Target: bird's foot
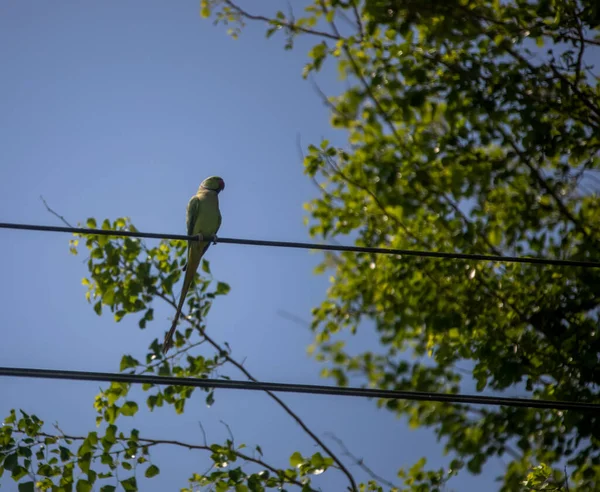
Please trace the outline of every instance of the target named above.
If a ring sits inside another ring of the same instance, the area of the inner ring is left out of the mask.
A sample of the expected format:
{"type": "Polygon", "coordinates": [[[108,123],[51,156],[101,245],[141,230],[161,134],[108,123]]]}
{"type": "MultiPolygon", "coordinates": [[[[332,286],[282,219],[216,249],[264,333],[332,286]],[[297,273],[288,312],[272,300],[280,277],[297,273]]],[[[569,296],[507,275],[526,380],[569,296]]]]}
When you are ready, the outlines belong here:
{"type": "Polygon", "coordinates": [[[216,245],[218,240],[218,238],[216,234],[214,234],[213,237],[213,244],[216,245]]]}
{"type": "Polygon", "coordinates": [[[204,237],[203,234],[199,233],[194,237],[196,237],[198,242],[200,242],[204,241],[204,237]]]}

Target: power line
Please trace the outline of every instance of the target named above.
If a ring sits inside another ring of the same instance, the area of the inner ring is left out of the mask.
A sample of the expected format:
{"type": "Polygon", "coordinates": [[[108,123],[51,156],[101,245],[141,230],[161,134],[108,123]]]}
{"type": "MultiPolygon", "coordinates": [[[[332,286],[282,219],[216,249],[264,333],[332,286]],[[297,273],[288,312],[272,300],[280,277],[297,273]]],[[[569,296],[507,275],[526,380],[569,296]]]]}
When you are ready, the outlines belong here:
{"type": "MultiPolygon", "coordinates": [[[[277,241],[214,237],[206,237],[202,240],[213,240],[217,243],[277,247],[345,252],[399,255],[479,261],[486,261],[506,263],[523,263],[547,265],[594,268],[600,268],[600,262],[543,258],[494,255],[457,253],[415,250],[319,244],[314,243],[277,241]]],[[[76,234],[159,239],[166,239],[188,241],[199,241],[198,236],[190,236],[178,234],[152,233],[95,229],[8,223],[0,223],[0,229],[10,229],[52,232],[64,232],[76,234]]]]}
{"type": "Polygon", "coordinates": [[[600,404],[565,401],[558,401],[474,395],[447,394],[432,392],[388,390],[365,388],[352,388],[317,385],[230,380],[204,379],[185,377],[173,377],[148,375],[41,369],[0,367],[0,376],[89,381],[118,382],[134,384],[173,385],[195,387],[280,392],[340,396],[422,401],[432,401],[436,402],[535,408],[554,410],[600,411],[600,404]]]}

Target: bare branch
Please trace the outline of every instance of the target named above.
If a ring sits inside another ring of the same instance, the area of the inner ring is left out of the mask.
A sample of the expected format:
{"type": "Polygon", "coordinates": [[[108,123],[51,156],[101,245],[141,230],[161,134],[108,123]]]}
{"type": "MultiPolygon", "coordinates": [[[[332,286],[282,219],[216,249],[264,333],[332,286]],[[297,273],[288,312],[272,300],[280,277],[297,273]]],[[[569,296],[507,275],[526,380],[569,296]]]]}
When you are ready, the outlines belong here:
{"type": "Polygon", "coordinates": [[[589,44],[597,46],[600,46],[600,41],[592,39],[590,39],[582,37],[575,37],[567,35],[566,34],[565,38],[573,41],[578,41],[589,44]]]}
{"type": "Polygon", "coordinates": [[[219,420],[220,423],[225,426],[228,432],[231,442],[234,443],[234,437],[232,431],[230,427],[225,421],[221,420],[219,420]]]}
{"type": "MultiPolygon", "coordinates": [[[[352,475],[336,454],[315,434],[293,410],[276,395],[270,391],[265,391],[309,436],[326,453],[331,457],[348,479],[351,485],[351,490],[357,492],[358,488],[352,475]]],[[[204,332],[202,333],[205,338],[218,352],[221,356],[233,365],[247,377],[250,381],[258,382],[246,368],[223,349],[220,345],[204,332]]],[[[193,325],[192,321],[185,317],[186,320],[193,325]]]]}
{"type": "MultiPolygon", "coordinates": [[[[600,122],[600,107],[591,102],[586,95],[582,93],[578,87],[562,73],[558,70],[554,64],[550,63],[548,66],[557,78],[567,85],[571,90],[579,99],[593,114],[589,115],[597,122],[600,122]]],[[[515,59],[527,66],[532,73],[536,73],[539,69],[518,52],[509,46],[503,46],[506,52],[510,54],[515,59]]],[[[488,37],[493,40],[493,35],[486,33],[488,37]]]]}
{"type": "Polygon", "coordinates": [[[58,218],[66,225],[69,227],[74,227],[61,215],[60,215],[51,208],[43,197],[44,196],[40,195],[40,198],[47,210],[58,218]]]}
{"type": "Polygon", "coordinates": [[[343,441],[333,433],[329,432],[325,434],[331,439],[335,441],[342,450],[344,456],[350,458],[353,462],[367,473],[371,478],[388,487],[399,490],[400,488],[399,486],[384,478],[377,474],[368,466],[366,464],[362,458],[359,458],[352,454],[343,441]]]}
{"type": "Polygon", "coordinates": [[[198,421],[198,424],[202,433],[203,437],[203,442],[205,446],[208,446],[207,441],[207,436],[204,428],[201,422],[202,421],[198,421]]]}
{"type": "Polygon", "coordinates": [[[292,313],[282,310],[278,310],[277,313],[280,317],[284,318],[306,328],[306,327],[310,327],[310,323],[307,321],[292,313]]]}
{"type": "Polygon", "coordinates": [[[583,29],[582,23],[580,17],[576,11],[574,11],[577,27],[577,31],[579,39],[580,44],[576,68],[575,81],[575,85],[576,87],[579,83],[581,76],[583,57],[586,45],[585,45],[583,29]]]}
{"type": "Polygon", "coordinates": [[[360,13],[357,6],[358,2],[357,0],[356,0],[352,2],[352,8],[358,28],[361,41],[364,37],[364,29],[360,13]]]}
{"type": "Polygon", "coordinates": [[[338,41],[340,38],[339,34],[332,34],[327,32],[303,27],[291,22],[287,22],[260,15],[251,14],[240,7],[230,0],[221,0],[239,15],[247,19],[261,21],[270,24],[274,23],[286,28],[293,32],[297,31],[316,36],[323,37],[338,41]]]}
{"type": "Polygon", "coordinates": [[[174,352],[170,355],[164,358],[159,358],[154,362],[143,367],[143,369],[138,373],[141,374],[147,372],[155,367],[160,365],[166,361],[175,359],[178,356],[189,351],[191,349],[205,343],[205,340],[200,340],[200,341],[188,345],[174,352]]]}

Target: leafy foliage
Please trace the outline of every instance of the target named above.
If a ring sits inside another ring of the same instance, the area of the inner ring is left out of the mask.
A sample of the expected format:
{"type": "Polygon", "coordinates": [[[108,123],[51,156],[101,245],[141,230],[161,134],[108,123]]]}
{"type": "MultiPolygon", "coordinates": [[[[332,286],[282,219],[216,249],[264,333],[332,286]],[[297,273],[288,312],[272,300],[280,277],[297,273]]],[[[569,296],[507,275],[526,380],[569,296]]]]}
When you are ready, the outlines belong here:
{"type": "MultiPolygon", "coordinates": [[[[112,383],[95,397],[94,406],[97,413],[95,430],[85,435],[69,435],[56,425],[50,431],[38,416],[12,410],[0,429],[0,476],[6,472],[19,484],[19,491],[40,490],[85,492],[95,490],[106,492],[118,490],[138,491],[140,477],[152,478],[160,474],[160,467],[151,461],[151,447],[170,445],[205,452],[210,458],[211,467],[189,477],[187,490],[191,492],[209,486],[218,491],[235,490],[239,492],[282,488],[292,483],[307,491],[312,491],[310,483],[317,466],[323,471],[332,465],[333,460],[318,453],[301,467],[280,468],[270,465],[264,460],[259,445],[254,452],[244,453],[245,444],[235,444],[232,437],[221,444],[192,443],[146,438],[135,427],[126,432],[119,429],[121,419],[132,417],[146,408],[151,411],[158,407],[171,406],[177,415],[182,413],[195,388],[173,385],[159,387],[149,384],[143,385],[146,403],[142,407],[130,393],[130,384],[112,383]]],[[[163,241],[151,249],[138,239],[103,236],[87,236],[84,243],[89,253],[87,264],[89,275],[82,282],[86,289],[85,297],[99,316],[110,310],[118,323],[127,315],[137,315],[139,328],[144,329],[153,319],[153,303],[157,298],[176,308],[173,287],[181,275],[186,244],[178,241],[163,241]]],[[[216,371],[225,364],[239,364],[231,357],[228,347],[221,347],[204,333],[203,320],[216,296],[228,294],[230,287],[225,282],[212,282],[208,260],[203,260],[202,275],[196,275],[193,288],[187,301],[189,312],[184,318],[188,325],[183,331],[176,334],[174,350],[167,356],[163,356],[158,339],[152,341],[142,361],[129,354],[122,355],[119,371],[131,374],[151,374],[199,378],[220,377],[216,371]],[[214,349],[214,357],[193,354],[194,348],[206,344],[214,349]]],[[[137,230],[127,218],[119,218],[111,222],[107,219],[100,225],[103,230],[137,230]]],[[[80,238],[70,241],[71,253],[78,254],[80,238]]],[[[205,398],[208,407],[214,402],[214,392],[210,389],[205,398]]],[[[86,227],[98,228],[95,219],[89,218],[86,227]]]]}
{"type": "MultiPolygon", "coordinates": [[[[308,204],[311,235],[325,239],[347,235],[361,246],[600,260],[600,200],[597,193],[600,167],[600,80],[590,61],[590,53],[600,51],[598,2],[537,0],[420,2],[413,0],[315,0],[303,12],[279,12],[271,18],[252,15],[230,0],[203,1],[204,14],[232,23],[254,20],[267,23],[267,36],[281,31],[288,49],[299,35],[315,39],[302,75],[311,77],[329,62],[334,63],[346,87],[340,95],[323,97],[331,112],[331,125],[347,134],[347,146],[336,148],[326,140],[308,147],[304,163],[307,175],[321,186],[322,195],[308,204]]],[[[600,335],[598,316],[600,274],[594,270],[344,254],[327,256],[317,271],[330,273],[332,283],[325,301],[313,311],[314,356],[325,364],[323,373],[343,386],[351,380],[380,388],[456,392],[473,384],[478,392],[520,391],[539,398],[598,402],[600,335]],[[377,352],[351,353],[345,349],[344,331],[354,332],[373,325],[382,344],[377,352]]],[[[433,428],[447,451],[459,456],[469,472],[479,474],[492,456],[509,457],[501,490],[515,490],[535,483],[541,472],[555,484],[565,484],[562,463],[569,465],[571,485],[589,491],[600,488],[600,421],[598,415],[505,408],[494,410],[424,402],[378,401],[378,405],[407,418],[411,426],[433,428]]]]}

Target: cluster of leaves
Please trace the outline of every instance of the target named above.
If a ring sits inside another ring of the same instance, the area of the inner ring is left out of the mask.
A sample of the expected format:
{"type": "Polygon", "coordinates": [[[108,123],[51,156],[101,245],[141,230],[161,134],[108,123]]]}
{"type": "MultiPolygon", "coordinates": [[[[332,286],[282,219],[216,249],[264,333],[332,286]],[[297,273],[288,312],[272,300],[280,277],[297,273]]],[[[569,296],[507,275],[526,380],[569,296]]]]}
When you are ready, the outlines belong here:
{"type": "MultiPolygon", "coordinates": [[[[22,492],[40,490],[84,492],[94,490],[109,492],[120,488],[126,491],[137,491],[140,473],[147,478],[157,476],[161,470],[151,461],[150,448],[167,445],[202,451],[209,456],[210,467],[202,473],[195,473],[188,479],[190,492],[209,486],[216,491],[258,492],[268,488],[281,489],[290,483],[312,492],[310,477],[332,466],[333,460],[318,453],[308,458],[301,457],[297,452],[292,455],[289,468],[274,467],[264,461],[260,445],[251,453],[244,453],[245,444],[234,445],[233,436],[223,444],[191,443],[142,437],[139,430],[121,423],[121,418],[134,417],[141,409],[130,392],[131,384],[112,383],[95,397],[96,430],[78,436],[67,434],[56,425],[49,432],[39,417],[20,411],[20,418],[13,409],[0,428],[0,477],[7,471],[22,492]],[[127,427],[128,431],[120,430],[119,425],[127,427]],[[235,466],[240,461],[246,465],[235,466]]],[[[87,264],[89,276],[83,279],[86,298],[99,316],[109,309],[118,323],[127,315],[139,314],[139,329],[144,329],[154,318],[152,305],[157,298],[176,308],[173,287],[179,278],[185,259],[186,243],[162,241],[151,249],[138,239],[101,235],[84,237],[85,245],[89,253],[87,264]]],[[[209,262],[203,260],[201,276],[197,275],[187,300],[188,314],[182,317],[188,326],[176,334],[174,348],[168,356],[163,355],[158,338],[152,341],[143,361],[130,354],[123,355],[119,371],[131,374],[149,374],[198,378],[219,377],[218,368],[233,361],[228,345],[221,347],[205,334],[202,322],[216,296],[227,294],[231,288],[225,283],[211,281],[209,262]],[[214,357],[196,354],[192,349],[207,344],[214,349],[214,357]]],[[[156,407],[171,406],[177,414],[182,414],[195,388],[178,385],[160,386],[144,384],[143,389],[148,410],[153,411],[156,407]]],[[[137,231],[127,218],[102,221],[101,230],[137,231]]],[[[70,240],[71,253],[77,254],[81,238],[70,240]]],[[[209,390],[205,399],[209,407],[214,401],[214,392],[209,390]]],[[[97,221],[88,218],[86,227],[97,228],[97,221]]]]}
{"type": "Polygon", "coordinates": [[[159,473],[159,468],[149,461],[148,446],[139,442],[138,432],[134,429],[127,437],[113,425],[106,426],[103,436],[91,431],[87,436],[74,437],[66,436],[58,429],[56,434],[48,434],[43,430],[44,422],[37,417],[21,411],[21,418],[17,417],[16,413],[13,409],[0,429],[0,446],[2,461],[1,471],[7,470],[15,481],[20,481],[19,492],[39,490],[76,490],[80,492],[91,491],[96,483],[102,483],[101,491],[106,492],[116,491],[118,484],[126,491],[137,491],[137,482],[135,474],[124,479],[119,479],[118,474],[142,468],[145,477],[151,478],[159,473]],[[101,465],[102,471],[97,471],[92,468],[94,464],[101,465]],[[72,445],[76,440],[81,443],[75,451],[72,445]]]}
{"type": "MultiPolygon", "coordinates": [[[[587,0],[494,0],[422,2],[415,0],[314,0],[303,13],[279,12],[270,18],[250,14],[230,0],[204,0],[204,14],[229,22],[257,20],[267,23],[267,36],[282,31],[290,48],[296,36],[310,36],[315,40],[303,76],[316,73],[328,61],[335,63],[346,87],[340,95],[324,98],[331,110],[331,126],[347,133],[348,144],[340,149],[326,141],[307,147],[305,172],[321,186],[321,196],[308,204],[311,235],[327,239],[347,235],[360,246],[600,260],[600,199],[597,192],[600,168],[600,80],[590,63],[590,52],[600,50],[598,3],[587,0]]],[[[378,388],[457,392],[473,379],[478,391],[519,391],[538,398],[600,402],[600,327],[599,322],[600,276],[597,270],[344,254],[327,257],[319,271],[331,271],[332,284],[322,305],[314,310],[315,356],[327,365],[324,373],[343,386],[351,377],[378,388]],[[343,331],[356,332],[365,320],[377,330],[381,344],[377,352],[349,353],[345,348],[343,331]]],[[[470,473],[480,473],[491,456],[509,457],[501,490],[515,490],[533,483],[527,476],[542,462],[557,483],[563,481],[562,462],[569,464],[573,485],[589,491],[600,488],[600,416],[577,413],[505,408],[485,410],[426,402],[380,401],[379,405],[408,418],[411,425],[432,427],[448,451],[460,456],[470,473]]]]}
{"type": "Polygon", "coordinates": [[[208,471],[202,474],[194,473],[189,479],[189,487],[182,490],[191,492],[199,487],[213,486],[216,491],[234,490],[238,492],[262,491],[268,488],[281,488],[288,483],[295,483],[302,486],[307,491],[313,491],[306,479],[303,486],[298,477],[306,477],[312,472],[317,461],[325,468],[329,466],[331,458],[323,458],[317,453],[310,459],[301,459],[299,464],[296,452],[290,459],[293,468],[285,469],[270,468],[248,473],[241,466],[232,467],[238,461],[254,462],[263,466],[260,447],[256,448],[255,456],[243,453],[244,445],[235,446],[232,440],[227,439],[224,445],[214,444],[198,445],[142,438],[135,428],[126,436],[115,424],[106,425],[101,435],[97,431],[89,432],[86,437],[65,435],[56,425],[54,435],[44,431],[44,422],[34,415],[29,415],[22,411],[20,419],[13,409],[0,429],[0,477],[5,471],[10,472],[13,480],[19,482],[19,492],[31,492],[35,490],[91,492],[99,484],[101,492],[113,492],[120,486],[122,490],[131,492],[138,491],[138,473],[149,479],[161,473],[158,467],[151,462],[149,447],[173,443],[191,449],[203,450],[209,454],[212,465],[208,471]],[[119,474],[130,475],[121,479],[119,474]]]}

